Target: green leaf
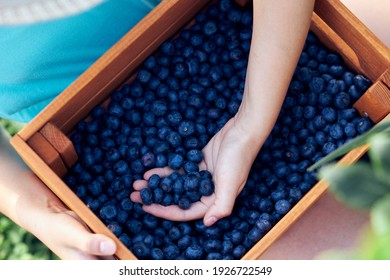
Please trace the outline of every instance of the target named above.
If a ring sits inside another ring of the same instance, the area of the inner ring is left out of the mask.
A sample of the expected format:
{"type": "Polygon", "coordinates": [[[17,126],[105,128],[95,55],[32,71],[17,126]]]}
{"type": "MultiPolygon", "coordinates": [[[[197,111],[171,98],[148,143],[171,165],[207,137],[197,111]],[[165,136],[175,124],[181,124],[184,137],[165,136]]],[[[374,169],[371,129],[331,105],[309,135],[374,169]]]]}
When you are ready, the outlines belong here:
{"type": "Polygon", "coordinates": [[[370,167],[368,163],[363,162],[348,166],[340,166],[332,164],[333,165],[326,166],[319,171],[319,177],[326,180],[329,184],[330,189],[341,201],[350,206],[356,208],[369,208],[382,197],[389,193],[390,193],[390,186],[389,182],[384,182],[375,177],[375,174],[370,167]]]}
{"type": "Polygon", "coordinates": [[[368,143],[370,138],[375,135],[381,133],[390,134],[390,120],[386,120],[378,124],[363,134],[359,136],[347,143],[341,146],[334,151],[323,158],[308,168],[308,171],[312,171],[324,164],[334,160],[347,153],[353,149],[368,143]]]}
{"type": "Polygon", "coordinates": [[[372,163],[374,172],[380,177],[390,182],[390,135],[383,134],[379,134],[372,137],[370,141],[370,148],[368,152],[370,159],[372,163]]]}
{"type": "Polygon", "coordinates": [[[390,237],[390,194],[389,194],[376,202],[371,211],[371,221],[374,232],[379,235],[389,235],[390,237]]]}

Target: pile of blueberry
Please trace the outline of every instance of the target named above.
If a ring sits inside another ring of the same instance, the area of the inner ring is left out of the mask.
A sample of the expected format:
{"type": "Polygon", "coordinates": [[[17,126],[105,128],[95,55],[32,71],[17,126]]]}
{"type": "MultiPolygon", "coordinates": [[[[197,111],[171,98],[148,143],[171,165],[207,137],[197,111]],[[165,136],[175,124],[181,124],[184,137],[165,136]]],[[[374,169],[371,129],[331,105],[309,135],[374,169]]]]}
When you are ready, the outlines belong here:
{"type": "Polygon", "coordinates": [[[209,196],[214,193],[214,185],[211,173],[206,170],[198,171],[181,174],[178,172],[174,172],[169,176],[161,178],[159,175],[155,174],[150,177],[148,181],[148,186],[140,191],[141,198],[143,204],[148,205],[155,203],[163,205],[163,206],[176,205],[182,209],[185,210],[190,208],[191,204],[200,200],[202,196],[209,196]]]}
{"type": "Polygon", "coordinates": [[[245,187],[238,197],[232,214],[207,228],[201,220],[186,222],[174,222],[158,218],[144,212],[141,204],[132,202],[129,197],[133,190],[133,182],[143,177],[144,172],[153,168],[169,166],[175,169],[186,169],[185,174],[176,172],[164,179],[153,175],[141,195],[144,203],[177,204],[186,209],[203,195],[209,195],[213,190],[212,175],[206,171],[199,171],[197,165],[201,151],[211,138],[237,111],[242,99],[252,30],[252,13],[250,7],[244,8],[239,7],[229,0],[221,0],[197,15],[192,26],[181,31],[174,39],[167,41],[139,67],[135,80],[112,93],[108,107],[98,106],[93,109],[88,120],[81,121],[75,128],[71,138],[80,159],[64,178],[67,184],[125,245],[140,259],[239,259],[274,226],[317,181],[315,173],[306,171],[309,166],[347,141],[369,129],[373,125],[368,118],[360,117],[352,105],[371,84],[366,78],[347,69],[340,56],[328,50],[313,34],[309,33],[277,122],[254,162],[245,187]],[[191,201],[182,198],[189,198],[186,190],[190,190],[191,201]]]}

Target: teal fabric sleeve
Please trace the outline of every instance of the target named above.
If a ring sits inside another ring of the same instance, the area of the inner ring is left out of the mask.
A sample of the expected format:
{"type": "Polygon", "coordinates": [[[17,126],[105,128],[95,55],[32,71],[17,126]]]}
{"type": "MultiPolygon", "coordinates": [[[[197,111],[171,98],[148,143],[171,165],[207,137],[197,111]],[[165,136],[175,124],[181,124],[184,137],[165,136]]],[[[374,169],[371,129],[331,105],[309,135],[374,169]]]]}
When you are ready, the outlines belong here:
{"type": "Polygon", "coordinates": [[[0,26],[0,117],[22,122],[28,122],[34,117],[71,83],[139,21],[157,5],[162,0],[108,0],[95,7],[82,13],[59,19],[26,25],[0,26]]]}

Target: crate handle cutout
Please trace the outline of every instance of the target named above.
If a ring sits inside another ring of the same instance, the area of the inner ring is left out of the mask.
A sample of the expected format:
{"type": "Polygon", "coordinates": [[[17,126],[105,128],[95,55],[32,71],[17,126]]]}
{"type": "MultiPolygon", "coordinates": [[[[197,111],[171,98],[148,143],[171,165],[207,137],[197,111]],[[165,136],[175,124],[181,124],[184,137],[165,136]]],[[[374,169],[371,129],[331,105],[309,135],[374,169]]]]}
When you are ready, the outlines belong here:
{"type": "Polygon", "coordinates": [[[36,132],[27,142],[30,147],[36,152],[49,167],[60,177],[64,176],[67,172],[67,169],[60,155],[56,150],[51,144],[40,132],[36,132]]]}
{"type": "Polygon", "coordinates": [[[78,156],[76,151],[71,141],[58,127],[53,124],[49,122],[39,131],[43,136],[54,148],[58,152],[67,168],[71,168],[78,160],[78,156]]]}

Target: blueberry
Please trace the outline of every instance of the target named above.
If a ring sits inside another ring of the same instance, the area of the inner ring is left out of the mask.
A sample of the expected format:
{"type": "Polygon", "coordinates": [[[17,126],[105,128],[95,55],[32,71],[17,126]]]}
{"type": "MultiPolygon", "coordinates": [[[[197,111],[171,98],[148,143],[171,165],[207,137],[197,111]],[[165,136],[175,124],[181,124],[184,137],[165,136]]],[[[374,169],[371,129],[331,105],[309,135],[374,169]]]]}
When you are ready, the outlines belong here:
{"type": "Polygon", "coordinates": [[[153,199],[153,193],[152,189],[148,188],[144,188],[140,191],[141,199],[143,204],[148,205],[152,204],[154,202],[153,199]]]}
{"type": "Polygon", "coordinates": [[[185,177],[183,185],[184,189],[186,192],[197,191],[198,187],[199,180],[198,176],[194,173],[190,173],[185,177]]]}
{"type": "Polygon", "coordinates": [[[266,233],[271,229],[272,225],[270,221],[266,219],[260,218],[256,221],[256,223],[255,224],[259,231],[264,234],[266,233]]]}
{"type": "Polygon", "coordinates": [[[342,128],[339,124],[334,124],[330,126],[330,128],[329,133],[332,138],[336,140],[341,140],[344,136],[344,132],[342,128]]]}
{"type": "Polygon", "coordinates": [[[180,122],[178,128],[178,132],[179,132],[181,136],[186,137],[193,135],[195,132],[195,126],[194,122],[185,120],[184,120],[180,122]]]}
{"type": "Polygon", "coordinates": [[[168,161],[168,166],[173,169],[176,170],[180,169],[183,165],[184,163],[184,159],[182,155],[178,154],[173,154],[169,156],[168,161]]]}
{"type": "Polygon", "coordinates": [[[336,95],[340,90],[340,89],[339,85],[338,80],[334,79],[331,79],[327,84],[326,90],[327,92],[328,93],[332,95],[336,95]]]}
{"type": "Polygon", "coordinates": [[[148,180],[148,188],[155,189],[159,186],[160,180],[160,176],[156,174],[154,174],[150,176],[148,180]]]}
{"type": "Polygon", "coordinates": [[[178,227],[174,226],[169,229],[169,233],[168,234],[170,238],[172,241],[176,241],[180,239],[182,237],[182,233],[180,229],[178,227]]]}
{"type": "Polygon", "coordinates": [[[367,79],[367,78],[362,75],[358,74],[359,75],[354,76],[353,80],[353,84],[362,92],[366,91],[371,85],[371,81],[367,79]]]}
{"type": "Polygon", "coordinates": [[[244,255],[247,250],[243,245],[239,245],[237,246],[233,249],[232,254],[235,259],[241,259],[244,255]]]}
{"type": "Polygon", "coordinates": [[[356,130],[357,130],[360,135],[368,130],[372,127],[372,123],[368,117],[364,117],[359,119],[358,120],[356,124],[356,130]]]}
{"type": "Polygon", "coordinates": [[[337,78],[342,76],[344,72],[345,71],[343,66],[339,65],[331,65],[329,68],[329,74],[335,77],[337,77],[337,78]]]}
{"type": "Polygon", "coordinates": [[[110,205],[103,206],[100,210],[100,217],[105,220],[111,220],[115,218],[117,214],[117,210],[115,206],[108,204],[110,205]]]}
{"type": "Polygon", "coordinates": [[[163,154],[157,154],[156,157],[156,167],[163,167],[167,166],[168,162],[167,156],[163,154]]]}
{"type": "Polygon", "coordinates": [[[210,178],[202,178],[199,183],[199,191],[202,196],[210,196],[214,191],[214,184],[210,178]]]}
{"type": "Polygon", "coordinates": [[[204,252],[203,248],[199,245],[193,244],[186,248],[185,252],[184,253],[185,258],[189,260],[201,260],[204,254],[204,252]]]}
{"type": "Polygon", "coordinates": [[[197,163],[195,162],[189,161],[185,161],[183,165],[183,169],[187,174],[197,172],[199,171],[199,167],[197,163]]]}
{"type": "Polygon", "coordinates": [[[330,107],[326,107],[324,108],[323,108],[321,113],[324,120],[330,123],[336,121],[337,117],[337,111],[330,107]]]}
{"type": "Polygon", "coordinates": [[[313,78],[309,83],[309,87],[310,91],[317,94],[323,91],[324,91],[326,84],[325,86],[325,82],[322,78],[318,77],[313,77],[313,78]]]}
{"type": "Polygon", "coordinates": [[[148,248],[144,242],[140,241],[131,245],[131,251],[140,259],[147,259],[149,256],[150,258],[150,252],[151,252],[150,248],[148,248]]]}
{"type": "Polygon", "coordinates": [[[287,201],[289,200],[282,199],[280,200],[278,200],[275,204],[275,212],[282,215],[286,214],[290,209],[291,208],[291,204],[287,201]]]}
{"type": "Polygon", "coordinates": [[[323,92],[324,93],[320,93],[318,97],[318,105],[321,107],[325,107],[331,105],[332,103],[333,98],[331,94],[323,92]]]}
{"type": "Polygon", "coordinates": [[[165,41],[160,47],[160,49],[161,53],[167,55],[171,56],[174,55],[175,51],[175,47],[173,43],[169,41],[165,41]]]}
{"type": "Polygon", "coordinates": [[[322,151],[324,155],[326,155],[334,151],[335,149],[336,151],[337,146],[332,142],[326,142],[323,146],[322,151]]]}
{"type": "MultiPolygon", "coordinates": [[[[89,193],[93,195],[93,196],[97,196],[101,194],[102,190],[102,187],[99,181],[94,180],[88,185],[88,189],[89,193]]],[[[85,175],[89,173],[83,173],[80,175],[85,175]]],[[[80,179],[82,179],[84,178],[80,176],[80,179]]]]}
{"type": "MultiPolygon", "coordinates": [[[[143,174],[145,170],[145,168],[140,159],[135,159],[137,160],[132,161],[130,165],[131,171],[136,174],[143,174]]],[[[128,170],[127,168],[126,173],[128,170]]]]}
{"type": "Polygon", "coordinates": [[[157,218],[154,216],[149,214],[145,214],[142,219],[142,225],[147,229],[149,229],[156,230],[158,225],[158,218],[157,218]]]}
{"type": "Polygon", "coordinates": [[[318,130],[323,130],[325,127],[327,123],[325,119],[322,115],[319,115],[315,116],[313,120],[313,124],[314,128],[316,128],[318,130]]]}
{"type": "Polygon", "coordinates": [[[316,147],[312,144],[310,143],[306,143],[301,147],[301,151],[300,152],[302,156],[303,157],[307,159],[311,159],[314,155],[316,151],[316,147]]]}
{"type": "Polygon", "coordinates": [[[285,154],[286,159],[290,162],[297,162],[299,159],[299,150],[298,148],[294,146],[289,146],[291,147],[287,147],[285,154]]]}
{"type": "Polygon", "coordinates": [[[183,187],[184,179],[181,177],[180,177],[175,180],[174,181],[172,185],[172,189],[175,194],[181,195],[184,191],[184,185],[183,187]]]}
{"type": "Polygon", "coordinates": [[[303,115],[305,119],[311,119],[315,116],[316,112],[316,111],[315,107],[309,105],[304,107],[303,115]]]}
{"type": "Polygon", "coordinates": [[[118,237],[121,242],[128,248],[130,248],[131,244],[131,239],[126,233],[122,232],[119,237],[118,237]]]}
{"type": "Polygon", "coordinates": [[[133,218],[132,218],[128,220],[126,224],[126,227],[130,234],[134,235],[140,232],[141,232],[142,228],[142,223],[139,221],[133,218]]]}
{"type": "Polygon", "coordinates": [[[351,103],[351,99],[349,95],[347,93],[343,92],[342,92],[335,96],[334,103],[335,107],[339,109],[345,109],[349,107],[350,107],[351,103]]]}
{"type": "Polygon", "coordinates": [[[259,241],[264,234],[263,234],[256,226],[252,228],[248,233],[247,238],[248,238],[250,242],[255,243],[259,241]]]}
{"type": "Polygon", "coordinates": [[[155,160],[156,162],[155,155],[151,152],[147,152],[142,156],[141,161],[144,167],[149,168],[151,168],[155,166],[155,160]]]}
{"type": "Polygon", "coordinates": [[[296,74],[297,76],[298,81],[305,83],[309,82],[311,81],[313,77],[313,73],[311,69],[307,67],[303,67],[299,68],[296,74]]]}
{"type": "Polygon", "coordinates": [[[150,255],[151,259],[156,260],[162,260],[164,259],[164,255],[163,251],[159,248],[152,248],[150,252],[150,255]]]}
{"type": "Polygon", "coordinates": [[[151,105],[151,109],[156,116],[163,116],[167,113],[168,109],[168,106],[166,101],[162,100],[155,100],[151,105]]]}
{"type": "Polygon", "coordinates": [[[350,121],[355,118],[358,114],[356,110],[357,109],[351,108],[347,109],[341,110],[338,112],[338,115],[339,119],[343,120],[350,121]]]}
{"type": "Polygon", "coordinates": [[[352,138],[356,136],[357,134],[356,129],[354,125],[355,124],[349,123],[344,127],[344,132],[347,137],[352,138]]]}
{"type": "Polygon", "coordinates": [[[131,211],[133,207],[133,202],[129,199],[131,198],[125,197],[127,198],[123,198],[120,203],[121,209],[123,209],[125,211],[131,211]]]}
{"type": "Polygon", "coordinates": [[[160,183],[159,187],[165,192],[171,192],[172,190],[172,185],[173,183],[171,178],[169,177],[165,177],[160,180],[160,183]]]}
{"type": "Polygon", "coordinates": [[[178,202],[178,207],[184,210],[189,209],[191,205],[191,201],[186,197],[181,197],[178,202]]]}
{"type": "Polygon", "coordinates": [[[236,229],[233,229],[231,232],[231,240],[233,243],[234,244],[239,244],[243,241],[244,237],[244,233],[240,230],[236,229]]]}
{"type": "Polygon", "coordinates": [[[203,26],[203,32],[206,36],[210,36],[216,33],[218,30],[217,24],[213,21],[210,21],[206,22],[203,26]]]}
{"type": "Polygon", "coordinates": [[[188,69],[188,65],[184,62],[178,62],[180,63],[176,63],[173,70],[173,74],[175,78],[181,79],[185,78],[188,74],[189,73],[188,69]]]}
{"type": "Polygon", "coordinates": [[[140,83],[144,84],[148,83],[152,75],[148,70],[144,69],[140,69],[137,74],[137,78],[140,83]]]}
{"type": "Polygon", "coordinates": [[[302,177],[301,174],[297,173],[292,173],[288,175],[286,179],[286,183],[291,186],[294,186],[298,184],[302,181],[302,177]]]}

